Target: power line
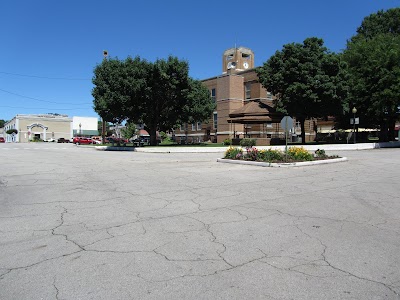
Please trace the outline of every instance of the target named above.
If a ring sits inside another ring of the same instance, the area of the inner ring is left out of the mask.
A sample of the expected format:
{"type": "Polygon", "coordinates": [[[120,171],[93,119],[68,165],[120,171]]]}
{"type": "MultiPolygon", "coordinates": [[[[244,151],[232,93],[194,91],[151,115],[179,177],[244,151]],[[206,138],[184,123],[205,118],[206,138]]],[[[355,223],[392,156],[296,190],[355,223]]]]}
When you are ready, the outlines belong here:
{"type": "Polygon", "coordinates": [[[61,80],[81,81],[88,81],[92,79],[84,78],[77,78],[59,77],[50,77],[44,76],[30,75],[13,73],[5,72],[0,71],[0,74],[10,75],[17,76],[25,77],[42,79],[61,80]]]}
{"type": "Polygon", "coordinates": [[[26,107],[22,107],[4,106],[0,105],[0,107],[6,108],[21,109],[30,109],[35,110],[35,109],[52,110],[87,110],[88,108],[81,107],[79,108],[51,108],[45,107],[47,108],[39,107],[30,108],[26,107]]]}
{"type": "Polygon", "coordinates": [[[57,104],[77,105],[81,105],[83,104],[66,103],[58,102],[54,101],[44,100],[32,97],[22,95],[5,90],[0,88],[0,91],[13,95],[23,98],[29,99],[42,102],[57,104]]]}

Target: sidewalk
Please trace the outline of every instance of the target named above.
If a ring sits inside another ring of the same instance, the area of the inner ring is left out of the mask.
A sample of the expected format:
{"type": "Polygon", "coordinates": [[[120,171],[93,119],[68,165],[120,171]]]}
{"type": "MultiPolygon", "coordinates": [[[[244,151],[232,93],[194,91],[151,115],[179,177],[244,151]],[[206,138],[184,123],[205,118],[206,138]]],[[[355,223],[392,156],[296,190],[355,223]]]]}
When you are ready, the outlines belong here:
{"type": "MultiPolygon", "coordinates": [[[[224,153],[230,146],[212,147],[187,147],[175,146],[167,147],[169,146],[155,147],[118,147],[96,146],[96,150],[111,151],[131,151],[153,153],[224,153]]],[[[395,148],[400,147],[400,141],[395,142],[375,143],[342,144],[336,144],[314,145],[294,145],[296,146],[300,146],[310,151],[314,151],[318,149],[323,149],[327,151],[335,150],[339,151],[346,150],[364,150],[384,148],[395,148]]],[[[277,146],[256,146],[257,149],[275,149],[284,150],[286,146],[282,145],[277,146]]],[[[240,147],[238,146],[232,146],[235,147],[240,147]]],[[[288,145],[289,147],[293,145],[288,145]]]]}

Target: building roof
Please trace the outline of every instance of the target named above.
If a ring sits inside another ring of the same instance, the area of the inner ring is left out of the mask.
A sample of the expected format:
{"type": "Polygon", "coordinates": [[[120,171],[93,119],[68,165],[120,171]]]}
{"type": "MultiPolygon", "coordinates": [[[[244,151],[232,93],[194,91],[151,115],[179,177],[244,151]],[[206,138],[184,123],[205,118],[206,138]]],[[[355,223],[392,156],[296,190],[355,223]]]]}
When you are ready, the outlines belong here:
{"type": "Polygon", "coordinates": [[[282,119],[283,115],[277,112],[272,105],[272,100],[254,100],[245,105],[241,108],[230,113],[228,121],[230,123],[239,123],[243,124],[250,123],[261,123],[272,122],[277,123],[282,119]]]}

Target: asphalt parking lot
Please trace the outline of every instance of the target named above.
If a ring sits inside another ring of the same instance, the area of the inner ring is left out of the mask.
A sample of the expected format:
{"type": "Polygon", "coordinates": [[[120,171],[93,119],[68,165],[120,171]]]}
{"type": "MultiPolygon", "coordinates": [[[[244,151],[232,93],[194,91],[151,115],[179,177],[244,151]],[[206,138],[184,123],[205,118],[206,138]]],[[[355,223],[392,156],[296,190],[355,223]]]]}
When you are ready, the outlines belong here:
{"type": "Polygon", "coordinates": [[[400,148],[389,149],[331,152],[348,158],[348,162],[293,168],[267,168],[217,163],[220,153],[160,153],[99,151],[70,144],[47,144],[0,144],[0,299],[400,299],[400,148]]]}

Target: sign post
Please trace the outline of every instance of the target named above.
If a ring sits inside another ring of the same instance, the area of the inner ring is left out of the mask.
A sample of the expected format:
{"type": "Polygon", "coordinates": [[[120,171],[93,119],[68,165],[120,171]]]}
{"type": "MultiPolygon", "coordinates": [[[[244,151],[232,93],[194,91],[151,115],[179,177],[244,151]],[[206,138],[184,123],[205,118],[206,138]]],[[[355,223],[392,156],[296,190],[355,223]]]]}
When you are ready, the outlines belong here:
{"type": "Polygon", "coordinates": [[[293,120],[290,116],[287,116],[283,117],[280,123],[281,127],[285,130],[285,156],[287,159],[287,136],[289,131],[293,126],[293,120]]]}

